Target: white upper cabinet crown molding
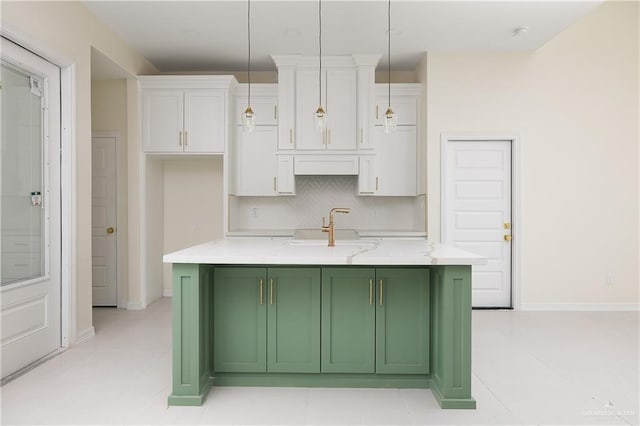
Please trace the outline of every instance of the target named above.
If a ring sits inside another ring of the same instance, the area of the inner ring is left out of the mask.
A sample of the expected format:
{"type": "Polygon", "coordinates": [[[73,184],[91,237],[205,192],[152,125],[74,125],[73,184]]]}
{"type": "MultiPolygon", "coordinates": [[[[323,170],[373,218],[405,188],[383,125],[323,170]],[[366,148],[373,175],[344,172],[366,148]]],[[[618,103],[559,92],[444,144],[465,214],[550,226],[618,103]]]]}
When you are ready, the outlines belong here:
{"type": "Polygon", "coordinates": [[[137,77],[140,89],[163,88],[172,89],[178,88],[185,89],[197,88],[216,89],[227,89],[234,90],[239,86],[235,76],[231,75],[143,75],[137,77]]]}

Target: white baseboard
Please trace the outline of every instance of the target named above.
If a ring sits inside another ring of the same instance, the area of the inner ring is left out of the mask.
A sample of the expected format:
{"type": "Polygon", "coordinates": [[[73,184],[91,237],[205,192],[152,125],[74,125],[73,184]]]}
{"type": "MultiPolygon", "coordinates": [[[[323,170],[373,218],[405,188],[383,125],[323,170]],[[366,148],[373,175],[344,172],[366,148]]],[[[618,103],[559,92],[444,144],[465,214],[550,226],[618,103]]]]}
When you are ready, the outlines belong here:
{"type": "Polygon", "coordinates": [[[163,297],[172,297],[172,289],[165,289],[167,288],[163,289],[163,297]]]}
{"type": "Polygon", "coordinates": [[[521,303],[520,310],[525,311],[640,311],[640,304],[636,303],[521,303]]]}
{"type": "Polygon", "coordinates": [[[126,308],[128,310],[140,310],[144,309],[144,306],[139,302],[128,302],[126,308]]]}
{"type": "Polygon", "coordinates": [[[95,329],[92,325],[91,327],[83,331],[77,335],[75,341],[75,345],[80,344],[90,339],[95,336],[95,329]]]}

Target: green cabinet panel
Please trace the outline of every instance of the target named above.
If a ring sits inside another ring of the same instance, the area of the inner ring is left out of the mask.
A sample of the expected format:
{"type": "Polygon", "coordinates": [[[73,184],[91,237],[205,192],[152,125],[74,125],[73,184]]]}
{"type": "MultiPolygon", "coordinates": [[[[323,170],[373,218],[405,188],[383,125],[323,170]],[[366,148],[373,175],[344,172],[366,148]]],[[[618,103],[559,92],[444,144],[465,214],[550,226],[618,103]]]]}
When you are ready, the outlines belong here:
{"type": "Polygon", "coordinates": [[[376,374],[427,374],[429,370],[429,304],[429,271],[425,268],[376,268],[376,276],[378,296],[376,306],[376,374]]]}
{"type": "Polygon", "coordinates": [[[244,267],[215,267],[214,273],[213,321],[214,347],[213,359],[215,372],[266,372],[266,366],[267,306],[264,291],[266,283],[266,268],[244,267]]]}
{"type": "Polygon", "coordinates": [[[269,287],[267,316],[268,320],[267,368],[268,372],[293,373],[320,373],[320,268],[269,268],[267,272],[269,287]]]}
{"type": "Polygon", "coordinates": [[[346,268],[322,268],[322,325],[321,332],[322,372],[335,373],[374,373],[375,333],[375,290],[374,286],[375,274],[375,268],[366,268],[350,267],[346,268]]]}

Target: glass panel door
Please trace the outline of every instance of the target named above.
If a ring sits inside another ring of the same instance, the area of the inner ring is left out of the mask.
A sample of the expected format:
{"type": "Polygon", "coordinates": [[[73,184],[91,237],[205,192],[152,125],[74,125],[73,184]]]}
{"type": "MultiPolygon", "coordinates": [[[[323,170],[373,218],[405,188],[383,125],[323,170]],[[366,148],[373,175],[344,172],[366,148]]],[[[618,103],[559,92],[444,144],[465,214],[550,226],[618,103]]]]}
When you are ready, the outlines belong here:
{"type": "Polygon", "coordinates": [[[45,248],[47,243],[45,197],[47,192],[43,162],[44,148],[43,79],[33,76],[3,61],[1,66],[2,96],[1,116],[2,128],[1,133],[0,192],[1,254],[0,278],[2,286],[47,275],[45,264],[45,248]]]}

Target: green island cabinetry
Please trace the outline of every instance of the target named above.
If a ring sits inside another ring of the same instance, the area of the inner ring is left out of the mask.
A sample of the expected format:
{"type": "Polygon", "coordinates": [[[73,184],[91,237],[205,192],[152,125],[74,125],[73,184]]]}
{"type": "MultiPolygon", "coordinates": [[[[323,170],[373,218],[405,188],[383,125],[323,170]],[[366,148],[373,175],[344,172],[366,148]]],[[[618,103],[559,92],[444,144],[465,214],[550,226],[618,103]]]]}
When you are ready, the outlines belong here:
{"type": "Polygon", "coordinates": [[[476,408],[471,393],[471,265],[388,266],[312,266],[187,264],[173,263],[173,390],[168,405],[201,405],[212,386],[286,386],[430,388],[442,408],[476,408]]]}

